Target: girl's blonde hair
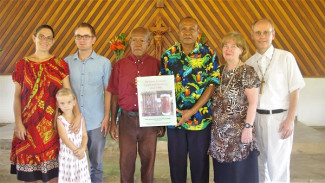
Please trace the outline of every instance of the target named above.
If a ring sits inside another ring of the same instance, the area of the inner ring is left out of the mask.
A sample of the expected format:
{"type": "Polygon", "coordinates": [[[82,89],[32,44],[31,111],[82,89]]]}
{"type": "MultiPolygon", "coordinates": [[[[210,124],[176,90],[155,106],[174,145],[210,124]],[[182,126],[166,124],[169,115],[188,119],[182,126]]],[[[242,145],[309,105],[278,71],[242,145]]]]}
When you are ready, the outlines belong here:
{"type": "MultiPolygon", "coordinates": [[[[58,97],[67,96],[72,96],[75,101],[76,99],[76,98],[73,92],[70,88],[62,88],[58,90],[56,94],[56,101],[58,97]]],[[[60,115],[64,114],[63,113],[59,107],[57,105],[56,109],[55,122],[55,127],[56,125],[57,117],[60,115]]]]}
{"type": "Polygon", "coordinates": [[[248,56],[248,47],[245,39],[241,33],[234,31],[227,33],[223,38],[221,43],[222,49],[226,42],[226,41],[231,40],[232,40],[236,43],[237,47],[241,48],[243,51],[239,58],[242,62],[245,62],[248,56]]]}
{"type": "Polygon", "coordinates": [[[73,92],[70,88],[62,88],[58,90],[56,94],[56,98],[59,97],[63,96],[67,96],[71,95],[74,99],[76,98],[73,92]]]}

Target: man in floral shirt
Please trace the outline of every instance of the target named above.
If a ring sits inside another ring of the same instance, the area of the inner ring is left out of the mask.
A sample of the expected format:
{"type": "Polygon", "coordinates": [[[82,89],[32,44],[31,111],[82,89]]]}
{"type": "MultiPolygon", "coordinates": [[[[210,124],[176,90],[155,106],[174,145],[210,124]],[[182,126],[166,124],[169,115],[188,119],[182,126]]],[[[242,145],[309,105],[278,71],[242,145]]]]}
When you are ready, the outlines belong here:
{"type": "Polygon", "coordinates": [[[174,45],[164,52],[161,58],[162,64],[160,75],[174,75],[175,79],[175,85],[177,112],[177,118],[178,122],[175,127],[169,126],[167,130],[168,138],[168,145],[170,169],[171,178],[172,182],[186,182],[187,164],[187,153],[190,157],[191,173],[191,178],[193,183],[198,182],[209,182],[209,159],[207,152],[209,146],[212,116],[209,99],[213,92],[214,86],[219,83],[219,64],[217,56],[212,49],[207,46],[200,43],[196,42],[198,34],[198,23],[193,17],[186,17],[179,22],[179,36],[180,42],[174,45]]]}

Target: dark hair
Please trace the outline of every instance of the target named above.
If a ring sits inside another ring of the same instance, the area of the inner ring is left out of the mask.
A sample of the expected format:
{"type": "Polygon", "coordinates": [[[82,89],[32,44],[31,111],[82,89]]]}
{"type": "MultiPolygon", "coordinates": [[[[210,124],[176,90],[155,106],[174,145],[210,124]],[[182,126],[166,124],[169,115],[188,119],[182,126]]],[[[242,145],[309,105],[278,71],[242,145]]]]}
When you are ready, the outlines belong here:
{"type": "Polygon", "coordinates": [[[262,21],[266,21],[270,23],[272,28],[272,31],[274,31],[274,25],[272,21],[270,19],[266,18],[262,18],[257,20],[252,24],[252,31],[254,31],[254,26],[255,26],[257,22],[262,21]]]}
{"type": "Polygon", "coordinates": [[[95,30],[91,24],[84,22],[82,23],[76,27],[75,31],[79,28],[81,27],[85,27],[90,29],[92,36],[95,36],[96,38],[96,34],[95,30]]]}
{"type": "Polygon", "coordinates": [[[53,39],[55,35],[54,32],[54,31],[52,27],[46,24],[45,24],[38,26],[35,31],[34,34],[35,37],[40,30],[45,28],[46,29],[52,30],[51,31],[53,35],[53,39]]]}

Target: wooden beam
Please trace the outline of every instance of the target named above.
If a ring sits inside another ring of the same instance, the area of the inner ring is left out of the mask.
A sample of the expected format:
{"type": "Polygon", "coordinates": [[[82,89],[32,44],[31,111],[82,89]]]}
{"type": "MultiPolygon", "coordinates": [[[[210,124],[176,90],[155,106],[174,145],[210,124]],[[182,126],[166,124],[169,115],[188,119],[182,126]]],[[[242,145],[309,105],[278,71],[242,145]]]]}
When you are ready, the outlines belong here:
{"type": "Polygon", "coordinates": [[[156,7],[159,8],[164,8],[164,0],[157,0],[156,3],[156,7]]]}

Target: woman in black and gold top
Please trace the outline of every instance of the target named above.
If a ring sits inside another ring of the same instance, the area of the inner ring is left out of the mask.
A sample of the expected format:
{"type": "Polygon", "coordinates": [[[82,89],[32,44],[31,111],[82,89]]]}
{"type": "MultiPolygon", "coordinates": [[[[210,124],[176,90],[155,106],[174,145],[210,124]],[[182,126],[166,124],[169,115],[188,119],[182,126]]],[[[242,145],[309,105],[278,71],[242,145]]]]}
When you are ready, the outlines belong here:
{"type": "Polygon", "coordinates": [[[222,39],[222,50],[223,56],[227,63],[220,68],[221,74],[220,85],[216,87],[212,100],[212,108],[213,118],[211,136],[211,143],[208,153],[213,157],[214,173],[214,182],[258,182],[258,165],[257,161],[258,151],[255,135],[254,121],[258,99],[258,88],[260,84],[258,76],[253,67],[249,66],[244,63],[247,57],[248,52],[248,48],[244,38],[239,32],[230,32],[222,39]]]}

